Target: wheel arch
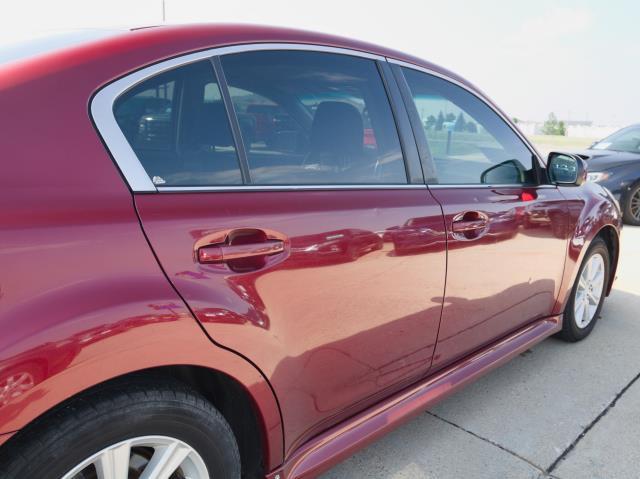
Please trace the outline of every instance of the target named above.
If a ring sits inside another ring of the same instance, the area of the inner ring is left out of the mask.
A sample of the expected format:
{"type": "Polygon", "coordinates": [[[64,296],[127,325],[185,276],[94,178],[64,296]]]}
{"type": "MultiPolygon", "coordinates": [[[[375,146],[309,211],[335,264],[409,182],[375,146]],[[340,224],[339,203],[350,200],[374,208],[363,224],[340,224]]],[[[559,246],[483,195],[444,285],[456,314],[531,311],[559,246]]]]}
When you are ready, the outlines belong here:
{"type": "Polygon", "coordinates": [[[593,241],[597,238],[601,238],[605,243],[610,254],[611,263],[609,280],[606,295],[610,293],[616,274],[619,256],[620,242],[619,236],[622,225],[622,216],[620,210],[599,185],[588,183],[581,188],[565,188],[563,192],[567,200],[568,207],[567,254],[561,283],[553,314],[563,314],[570,297],[582,262],[593,241]]]}
{"type": "Polygon", "coordinates": [[[619,255],[619,246],[620,244],[618,231],[614,225],[610,224],[606,224],[597,229],[592,230],[586,239],[576,245],[575,237],[569,240],[570,242],[568,256],[566,261],[562,284],[556,305],[553,310],[553,314],[562,314],[570,297],[578,272],[586,254],[594,240],[597,238],[602,238],[606,245],[609,252],[611,261],[609,278],[606,295],[610,294],[616,274],[619,255]]]}
{"type": "Polygon", "coordinates": [[[243,477],[262,477],[271,469],[279,464],[270,464],[266,453],[268,449],[265,425],[258,406],[251,394],[238,380],[218,370],[198,365],[169,365],[134,371],[100,382],[69,397],[34,418],[20,430],[11,435],[1,446],[3,454],[11,453],[13,447],[18,451],[23,442],[23,438],[28,440],[36,432],[46,425],[48,419],[60,409],[100,389],[118,387],[129,387],[138,382],[147,384],[151,381],[160,382],[164,379],[178,381],[204,397],[208,401],[220,412],[230,425],[238,443],[242,465],[243,477]]]}
{"type": "Polygon", "coordinates": [[[609,295],[612,289],[613,282],[616,277],[617,268],[619,256],[620,241],[618,231],[611,225],[604,225],[597,233],[594,238],[602,238],[606,245],[609,252],[610,260],[610,271],[606,293],[607,297],[609,295]]]}

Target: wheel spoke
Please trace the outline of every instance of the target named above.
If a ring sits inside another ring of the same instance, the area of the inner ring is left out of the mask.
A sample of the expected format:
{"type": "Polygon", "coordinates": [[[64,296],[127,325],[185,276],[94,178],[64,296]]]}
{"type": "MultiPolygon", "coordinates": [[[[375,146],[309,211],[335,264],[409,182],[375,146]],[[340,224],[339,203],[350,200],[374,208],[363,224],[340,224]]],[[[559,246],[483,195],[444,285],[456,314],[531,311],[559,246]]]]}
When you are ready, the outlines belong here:
{"type": "MultiPolygon", "coordinates": [[[[592,278],[591,277],[592,282],[597,278],[604,275],[604,265],[601,259],[600,259],[596,261],[596,266],[594,270],[592,278]]],[[[599,255],[598,258],[600,258],[599,255]]]]}
{"type": "Polygon", "coordinates": [[[98,479],[127,479],[129,473],[130,451],[130,442],[125,442],[104,451],[97,459],[94,465],[96,469],[98,479]]]}
{"type": "Polygon", "coordinates": [[[586,307],[584,300],[580,300],[576,305],[574,316],[579,325],[582,325],[584,310],[586,307]]]}
{"type": "Polygon", "coordinates": [[[590,309],[588,300],[585,297],[584,309],[583,307],[582,325],[583,327],[587,325],[590,321],[591,317],[590,316],[590,309]]]}
{"type": "Polygon", "coordinates": [[[596,278],[592,284],[593,284],[593,293],[597,295],[598,299],[602,296],[603,292],[604,280],[604,275],[599,276],[601,277],[596,278]]]}
{"type": "Polygon", "coordinates": [[[582,274],[579,279],[579,290],[584,290],[588,287],[587,282],[582,274]]]}
{"type": "Polygon", "coordinates": [[[585,328],[594,320],[604,292],[605,274],[605,265],[603,256],[600,254],[594,254],[586,260],[578,281],[574,298],[574,318],[577,326],[581,328],[585,328]]]}
{"type": "Polygon", "coordinates": [[[599,269],[599,270],[592,280],[592,282],[594,285],[595,286],[602,283],[604,279],[604,271],[601,269],[599,269]]]}
{"type": "Polygon", "coordinates": [[[156,448],[152,457],[149,463],[145,468],[139,479],[168,479],[181,465],[191,452],[190,448],[184,446],[177,442],[175,442],[167,446],[163,446],[156,448]]]}
{"type": "Polygon", "coordinates": [[[592,281],[599,273],[601,269],[603,266],[601,262],[600,257],[601,256],[597,255],[593,257],[592,256],[592,261],[591,276],[590,280],[592,281]]]}
{"type": "Polygon", "coordinates": [[[178,439],[165,436],[142,436],[123,441],[107,447],[87,458],[62,477],[62,479],[76,479],[80,477],[91,477],[99,479],[128,479],[132,473],[137,479],[168,479],[178,471],[178,476],[190,479],[209,479],[207,468],[199,454],[187,444],[178,439]],[[142,453],[139,451],[153,449],[150,460],[146,452],[142,453]]]}

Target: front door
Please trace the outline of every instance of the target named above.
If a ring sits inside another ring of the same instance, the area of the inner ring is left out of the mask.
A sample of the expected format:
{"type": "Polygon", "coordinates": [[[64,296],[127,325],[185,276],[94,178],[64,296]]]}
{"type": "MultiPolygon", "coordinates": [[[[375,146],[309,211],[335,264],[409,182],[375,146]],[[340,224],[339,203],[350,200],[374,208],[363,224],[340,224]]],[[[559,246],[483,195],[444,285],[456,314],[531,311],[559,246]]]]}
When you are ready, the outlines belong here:
{"type": "Polygon", "coordinates": [[[145,232],[165,272],[214,341],[241,354],[260,368],[272,384],[282,409],[288,450],[319,431],[425,374],[432,362],[443,296],[446,260],[444,226],[441,209],[424,184],[408,184],[403,152],[390,105],[375,60],[331,53],[300,51],[261,51],[230,54],[214,61],[215,71],[207,61],[177,68],[134,87],[116,103],[115,116],[160,193],[136,195],[135,201],[145,232]]]}
{"type": "Polygon", "coordinates": [[[544,184],[544,173],[539,167],[533,153],[499,115],[482,100],[462,87],[428,73],[407,68],[398,69],[400,79],[406,81],[421,128],[416,129],[428,146],[437,179],[429,188],[444,210],[448,247],[447,283],[441,324],[433,367],[441,367],[535,320],[551,314],[557,297],[563,272],[567,245],[567,212],[564,198],[555,186],[544,184]]]}

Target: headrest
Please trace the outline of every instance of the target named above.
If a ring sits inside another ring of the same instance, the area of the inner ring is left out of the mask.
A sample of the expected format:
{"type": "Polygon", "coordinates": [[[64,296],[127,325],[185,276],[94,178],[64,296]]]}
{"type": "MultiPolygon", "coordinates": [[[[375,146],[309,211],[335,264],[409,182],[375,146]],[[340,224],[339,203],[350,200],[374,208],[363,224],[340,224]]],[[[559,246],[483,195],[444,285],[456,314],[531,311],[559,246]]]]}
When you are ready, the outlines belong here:
{"type": "Polygon", "coordinates": [[[233,138],[230,130],[228,117],[223,103],[219,101],[218,102],[204,103],[200,105],[195,116],[192,138],[193,142],[198,145],[208,145],[224,147],[233,145],[233,138]]]}
{"type": "Polygon", "coordinates": [[[348,155],[361,154],[363,147],[363,139],[364,131],[362,117],[357,108],[347,102],[333,101],[324,101],[318,105],[313,119],[310,144],[311,151],[315,153],[327,153],[341,155],[348,155]]]}

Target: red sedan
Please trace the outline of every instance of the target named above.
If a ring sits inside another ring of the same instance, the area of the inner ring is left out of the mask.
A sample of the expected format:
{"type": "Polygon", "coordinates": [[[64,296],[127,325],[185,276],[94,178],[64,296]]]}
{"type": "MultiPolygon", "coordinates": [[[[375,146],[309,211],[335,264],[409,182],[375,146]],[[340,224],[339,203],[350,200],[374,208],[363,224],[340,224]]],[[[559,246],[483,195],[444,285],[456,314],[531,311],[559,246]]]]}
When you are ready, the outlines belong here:
{"type": "Polygon", "coordinates": [[[0,144],[3,161],[0,201],[0,478],[69,478],[311,478],[474,379],[553,334],[574,342],[590,334],[612,285],[619,256],[620,210],[606,188],[588,182],[581,158],[556,152],[544,160],[498,107],[466,80],[434,64],[377,46],[319,34],[264,27],[200,25],[112,32],[47,50],[37,45],[11,51],[0,66],[0,144]]]}

